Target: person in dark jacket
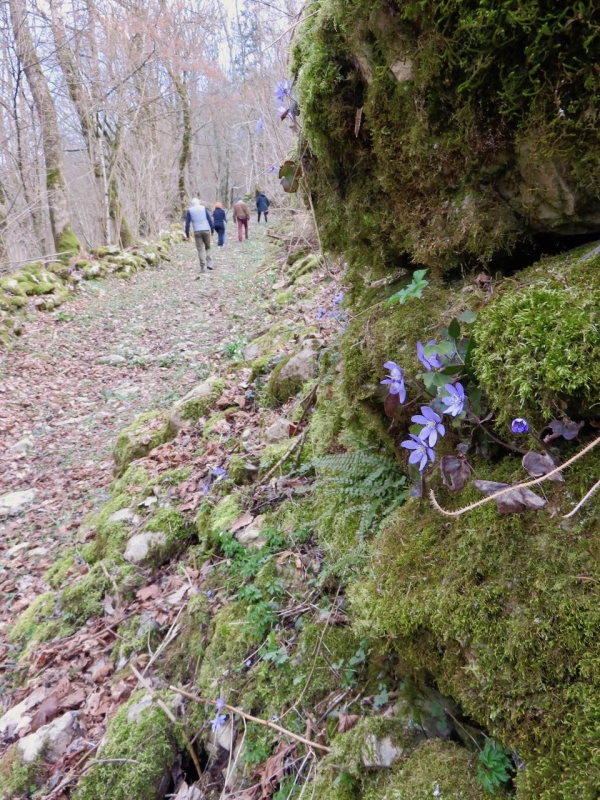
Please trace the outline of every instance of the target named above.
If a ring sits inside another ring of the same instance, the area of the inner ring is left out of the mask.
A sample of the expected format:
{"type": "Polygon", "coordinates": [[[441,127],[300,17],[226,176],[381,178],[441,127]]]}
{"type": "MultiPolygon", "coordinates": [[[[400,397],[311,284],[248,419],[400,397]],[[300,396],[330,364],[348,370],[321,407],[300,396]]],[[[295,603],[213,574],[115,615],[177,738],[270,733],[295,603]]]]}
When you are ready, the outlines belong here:
{"type": "Polygon", "coordinates": [[[226,213],[221,203],[217,201],[213,213],[213,219],[214,227],[218,235],[218,247],[222,247],[225,243],[225,227],[227,222],[226,213]]]}
{"type": "Polygon", "coordinates": [[[270,205],[270,201],[265,194],[261,192],[257,195],[256,200],[256,206],[258,214],[258,223],[260,223],[261,216],[264,212],[265,223],[269,222],[268,221],[268,210],[270,205]]]}

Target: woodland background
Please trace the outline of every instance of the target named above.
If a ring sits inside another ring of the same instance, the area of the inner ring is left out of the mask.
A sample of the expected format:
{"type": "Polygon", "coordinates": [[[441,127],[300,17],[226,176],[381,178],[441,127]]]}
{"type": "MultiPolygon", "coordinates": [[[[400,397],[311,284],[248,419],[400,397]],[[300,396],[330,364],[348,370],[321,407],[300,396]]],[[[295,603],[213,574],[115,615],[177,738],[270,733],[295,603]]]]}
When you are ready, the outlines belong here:
{"type": "Polygon", "coordinates": [[[287,49],[300,9],[296,0],[278,0],[277,4],[254,0],[153,0],[141,2],[125,0],[10,0],[0,6],[0,272],[8,272],[24,261],[77,250],[76,236],[83,249],[103,244],[132,245],[136,236],[153,237],[167,220],[179,218],[190,196],[199,195],[204,202],[229,202],[233,192],[253,192],[258,184],[267,193],[280,191],[276,173],[267,171],[287,154],[293,134],[278,118],[273,86],[286,74],[287,49]]]}

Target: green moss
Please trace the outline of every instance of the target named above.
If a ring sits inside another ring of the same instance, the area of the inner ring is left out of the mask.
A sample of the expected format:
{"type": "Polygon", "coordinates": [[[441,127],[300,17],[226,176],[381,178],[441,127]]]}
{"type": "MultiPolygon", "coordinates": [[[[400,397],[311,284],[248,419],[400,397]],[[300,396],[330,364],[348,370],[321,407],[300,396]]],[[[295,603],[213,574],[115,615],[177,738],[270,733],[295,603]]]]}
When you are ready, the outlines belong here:
{"type": "Polygon", "coordinates": [[[186,424],[192,424],[210,413],[215,407],[225,388],[225,382],[222,378],[210,377],[180,400],[176,402],[171,413],[169,429],[171,435],[186,424]]]}
{"type": "MultiPolygon", "coordinates": [[[[80,781],[74,795],[75,800],[96,800],[101,797],[111,800],[156,800],[160,795],[159,789],[176,759],[177,745],[172,724],[163,711],[156,706],[150,705],[139,712],[138,718],[127,720],[132,708],[142,700],[144,693],[138,691],[126,705],[119,710],[109,724],[106,736],[98,753],[98,760],[103,761],[111,759],[131,759],[133,763],[102,763],[92,768],[80,781]]],[[[168,694],[161,698],[170,706],[173,701],[168,694]]]]}
{"type": "Polygon", "coordinates": [[[149,556],[149,561],[158,566],[182,551],[195,532],[193,526],[189,525],[183,514],[173,507],[161,507],[154,513],[149,522],[144,525],[143,531],[160,532],[166,534],[166,543],[162,546],[153,548],[149,556]]]}
{"type": "Polygon", "coordinates": [[[284,306],[288,304],[293,300],[295,293],[292,289],[288,290],[280,293],[275,296],[275,302],[277,305],[284,306]]]}
{"type": "Polygon", "coordinates": [[[161,664],[161,672],[171,682],[179,683],[189,680],[189,676],[197,673],[207,645],[210,620],[209,600],[204,592],[193,596],[188,600],[185,611],[181,619],[181,628],[178,637],[166,651],[164,659],[161,664]]]}
{"type": "Polygon", "coordinates": [[[230,459],[227,468],[228,473],[236,485],[243,485],[251,482],[251,476],[248,470],[247,463],[247,459],[241,457],[233,454],[230,459]]]}
{"type": "Polygon", "coordinates": [[[516,416],[525,416],[532,423],[546,421],[561,414],[566,409],[569,415],[579,419],[597,413],[598,388],[600,381],[600,254],[588,260],[584,255],[590,248],[584,248],[533,266],[499,287],[494,299],[479,315],[475,327],[474,367],[479,381],[489,398],[500,422],[506,423],[516,416]]]}
{"type": "Polygon", "coordinates": [[[209,534],[212,538],[217,537],[223,532],[227,531],[230,526],[243,512],[242,500],[238,494],[233,493],[221,499],[210,513],[208,525],[209,534]]]}
{"type": "Polygon", "coordinates": [[[212,622],[210,639],[198,677],[198,685],[202,693],[206,692],[208,697],[217,696],[218,691],[224,696],[230,696],[238,687],[246,658],[261,644],[261,631],[248,621],[246,603],[234,602],[225,606],[218,611],[212,622]]]}
{"type": "Polygon", "coordinates": [[[43,780],[44,774],[43,754],[30,763],[24,761],[18,745],[14,744],[7,751],[0,763],[0,796],[5,800],[24,796],[28,796],[40,786],[43,780]]]}
{"type": "Polygon", "coordinates": [[[61,254],[59,257],[61,261],[66,262],[74,255],[78,253],[80,248],[80,243],[77,237],[68,224],[59,235],[56,241],[56,252],[61,254]]]}
{"type": "Polygon", "coordinates": [[[269,445],[263,449],[260,455],[260,470],[263,475],[273,467],[282,459],[284,459],[280,465],[279,469],[282,474],[290,470],[292,466],[308,463],[313,455],[309,444],[305,442],[302,446],[294,448],[295,443],[299,442],[299,435],[286,440],[269,445]]]}
{"type": "Polygon", "coordinates": [[[21,642],[35,638],[41,624],[47,622],[54,616],[56,596],[55,592],[47,592],[38,596],[25,611],[21,613],[8,635],[9,642],[21,642]]]}
{"type": "Polygon", "coordinates": [[[131,491],[136,488],[139,492],[144,492],[149,486],[149,477],[147,471],[142,467],[133,463],[125,471],[114,483],[113,488],[113,493],[117,495],[121,495],[127,491],[131,491]]]}
{"type": "Polygon", "coordinates": [[[44,576],[44,580],[54,589],[59,589],[65,580],[76,567],[75,555],[75,551],[71,550],[61,556],[47,571],[44,576]]]}
{"type": "Polygon", "coordinates": [[[155,411],[142,414],[132,423],[120,432],[113,453],[117,475],[121,475],[132,461],[142,458],[156,447],[170,440],[174,434],[169,429],[166,413],[159,411],[155,411]]]}
{"type": "Polygon", "coordinates": [[[272,407],[281,406],[298,393],[302,387],[304,380],[300,375],[295,375],[282,378],[281,374],[283,370],[290,361],[294,354],[290,354],[279,361],[272,371],[265,390],[265,399],[268,405],[272,407]]]}
{"type": "MultiPolygon", "coordinates": [[[[394,522],[372,543],[370,561],[364,577],[349,589],[357,633],[386,640],[405,668],[417,678],[431,676],[442,693],[455,699],[470,718],[517,752],[528,767],[517,775],[518,798],[566,798],[592,796],[600,773],[600,763],[592,743],[600,727],[596,698],[600,685],[600,654],[596,633],[600,620],[597,592],[599,516],[593,512],[568,524],[544,511],[505,516],[499,515],[493,502],[450,522],[425,504],[412,501],[398,511],[394,522]]],[[[545,486],[551,507],[570,508],[567,492],[579,498],[599,473],[600,458],[591,454],[574,467],[565,485],[545,486]]],[[[509,457],[494,467],[479,460],[475,465],[480,478],[502,481],[513,477],[519,461],[509,457]]],[[[471,487],[461,494],[460,505],[482,497],[471,487]]],[[[444,505],[457,501],[444,496],[444,505]]]]}
{"type": "Polygon", "coordinates": [[[379,800],[384,796],[389,800],[430,800],[436,796],[448,800],[480,800],[484,797],[508,797],[509,795],[499,791],[492,794],[483,791],[477,782],[477,756],[456,744],[438,739],[433,739],[420,744],[401,766],[390,773],[379,776],[371,781],[362,795],[363,800],[379,800]]]}
{"type": "Polygon", "coordinates": [[[103,610],[101,602],[105,593],[112,585],[110,580],[102,569],[100,565],[95,565],[88,574],[76,582],[64,588],[59,594],[59,603],[63,617],[71,623],[79,625],[92,617],[101,615],[103,610]]]}

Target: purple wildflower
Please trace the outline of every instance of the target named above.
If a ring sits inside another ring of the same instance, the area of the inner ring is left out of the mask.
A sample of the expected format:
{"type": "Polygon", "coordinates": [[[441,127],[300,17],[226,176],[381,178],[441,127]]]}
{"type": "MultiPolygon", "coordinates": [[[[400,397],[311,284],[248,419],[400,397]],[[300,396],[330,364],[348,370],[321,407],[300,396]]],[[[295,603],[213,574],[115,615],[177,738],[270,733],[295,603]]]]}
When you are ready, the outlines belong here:
{"type": "Polygon", "coordinates": [[[258,121],[256,126],[255,135],[259,136],[263,129],[263,120],[261,116],[258,121]]]}
{"type": "Polygon", "coordinates": [[[529,425],[527,421],[523,418],[517,418],[512,421],[511,426],[511,431],[515,434],[524,434],[529,432],[529,425]]]}
{"type": "Polygon", "coordinates": [[[333,299],[333,304],[336,305],[340,305],[344,299],[344,295],[341,291],[340,293],[336,295],[333,299]]]}
{"type": "Polygon", "coordinates": [[[291,84],[289,80],[278,81],[274,91],[275,97],[280,101],[278,102],[283,103],[290,94],[291,90],[291,84]]]}
{"type": "Polygon", "coordinates": [[[438,438],[438,434],[443,437],[446,431],[445,427],[441,421],[441,417],[431,408],[427,406],[421,406],[421,415],[415,415],[410,419],[417,424],[424,426],[418,435],[418,438],[427,443],[430,447],[434,447],[438,438]]]}
{"type": "Polygon", "coordinates": [[[220,467],[217,467],[213,468],[212,472],[217,478],[221,478],[228,479],[229,477],[227,472],[224,468],[220,467]]]}
{"type": "Polygon", "coordinates": [[[207,589],[206,594],[209,599],[213,597],[213,592],[212,590],[208,590],[207,589]]]}
{"type": "Polygon", "coordinates": [[[460,382],[454,385],[450,384],[446,384],[444,388],[448,394],[442,398],[442,402],[449,407],[443,412],[451,414],[451,416],[456,417],[463,411],[464,405],[467,399],[463,387],[460,382]]]}
{"type": "Polygon", "coordinates": [[[215,705],[216,709],[218,712],[222,711],[225,706],[225,701],[223,697],[219,697],[216,702],[215,705]]]}
{"type": "Polygon", "coordinates": [[[389,361],[384,363],[384,368],[390,371],[390,375],[380,382],[383,385],[388,385],[390,394],[398,394],[401,405],[406,399],[406,391],[404,381],[404,370],[394,362],[389,361]]]}
{"type": "Polygon", "coordinates": [[[267,173],[273,174],[279,171],[279,167],[276,165],[270,165],[267,169],[267,173]]]}
{"type": "Polygon", "coordinates": [[[217,714],[210,722],[211,727],[214,732],[218,731],[225,723],[227,720],[227,715],[223,714],[217,714]]]}
{"type": "Polygon", "coordinates": [[[428,461],[435,462],[435,453],[424,441],[414,434],[409,434],[411,438],[410,440],[406,440],[401,443],[401,446],[405,448],[413,451],[409,458],[409,463],[414,464],[419,463],[419,471],[423,471],[427,465],[428,461]]]}
{"type": "Polygon", "coordinates": [[[202,492],[203,496],[207,496],[210,491],[211,487],[211,483],[210,478],[203,483],[202,492]]]}
{"type": "Polygon", "coordinates": [[[321,320],[325,315],[326,314],[326,310],[322,308],[321,308],[319,309],[318,309],[315,316],[317,320],[321,320]]]}
{"type": "MultiPolygon", "coordinates": [[[[443,367],[440,357],[435,353],[430,356],[426,356],[424,353],[424,347],[420,341],[417,341],[417,357],[429,372],[433,369],[439,369],[443,367]]],[[[432,340],[426,343],[428,347],[436,344],[435,340],[432,340]]]]}

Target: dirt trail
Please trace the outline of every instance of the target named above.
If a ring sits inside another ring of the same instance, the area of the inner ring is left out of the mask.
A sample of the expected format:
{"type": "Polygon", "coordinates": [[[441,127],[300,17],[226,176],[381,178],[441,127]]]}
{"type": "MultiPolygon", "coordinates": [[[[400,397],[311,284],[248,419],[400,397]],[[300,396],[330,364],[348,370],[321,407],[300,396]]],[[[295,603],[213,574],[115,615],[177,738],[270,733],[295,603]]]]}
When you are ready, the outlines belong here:
{"type": "Polygon", "coordinates": [[[81,293],[54,313],[37,315],[27,325],[15,349],[0,356],[0,494],[33,489],[36,497],[23,514],[0,518],[0,589],[7,601],[0,613],[5,625],[20,608],[13,592],[22,593],[55,560],[84,517],[103,498],[112,473],[111,450],[118,432],[144,410],[168,406],[195,384],[216,370],[227,348],[239,347],[243,333],[257,324],[257,304],[267,282],[258,271],[269,250],[265,227],[252,225],[250,242],[238,243],[230,228],[227,246],[214,254],[214,271],[199,277],[195,245],[185,243],[173,249],[170,261],[123,281],[114,278],[86,285],[81,293]]]}

